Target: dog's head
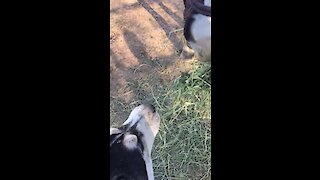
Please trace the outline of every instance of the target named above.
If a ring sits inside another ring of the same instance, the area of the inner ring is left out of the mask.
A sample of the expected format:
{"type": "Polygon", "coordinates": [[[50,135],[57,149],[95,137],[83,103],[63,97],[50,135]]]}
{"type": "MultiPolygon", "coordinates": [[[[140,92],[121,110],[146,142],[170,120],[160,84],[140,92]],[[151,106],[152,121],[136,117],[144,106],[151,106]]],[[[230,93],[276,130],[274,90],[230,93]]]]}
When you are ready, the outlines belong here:
{"type": "Polygon", "coordinates": [[[150,105],[140,105],[133,110],[126,121],[118,128],[110,128],[110,180],[141,180],[145,179],[154,180],[152,163],[151,156],[151,152],[155,137],[158,132],[160,123],[160,118],[154,107],[150,105]]]}

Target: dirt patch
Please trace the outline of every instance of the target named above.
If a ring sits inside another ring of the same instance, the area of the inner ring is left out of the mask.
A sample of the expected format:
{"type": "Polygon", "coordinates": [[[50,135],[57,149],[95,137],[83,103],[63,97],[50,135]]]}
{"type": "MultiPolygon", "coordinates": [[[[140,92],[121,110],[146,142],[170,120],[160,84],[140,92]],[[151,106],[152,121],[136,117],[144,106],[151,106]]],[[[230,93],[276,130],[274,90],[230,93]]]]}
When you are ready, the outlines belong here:
{"type": "MultiPolygon", "coordinates": [[[[127,111],[120,108],[121,104],[139,103],[147,98],[151,96],[150,92],[167,85],[168,83],[172,83],[173,79],[190,68],[190,64],[179,57],[183,44],[183,40],[182,31],[175,32],[171,33],[172,31],[183,28],[183,1],[161,0],[111,0],[110,4],[110,88],[111,106],[110,111],[122,114],[127,111]]],[[[115,120],[124,121],[124,116],[114,116],[115,120]]]]}

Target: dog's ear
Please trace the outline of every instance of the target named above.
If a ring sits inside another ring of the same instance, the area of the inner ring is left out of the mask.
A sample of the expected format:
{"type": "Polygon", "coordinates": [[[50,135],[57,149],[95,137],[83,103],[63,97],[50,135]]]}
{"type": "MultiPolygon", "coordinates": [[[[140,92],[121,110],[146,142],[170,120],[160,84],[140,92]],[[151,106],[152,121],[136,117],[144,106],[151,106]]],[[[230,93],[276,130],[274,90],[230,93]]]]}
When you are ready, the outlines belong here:
{"type": "Polygon", "coordinates": [[[110,128],[110,136],[113,134],[117,134],[122,132],[118,129],[116,128],[110,128]]]}
{"type": "Polygon", "coordinates": [[[132,150],[137,148],[138,139],[136,135],[132,134],[127,134],[129,135],[125,135],[123,140],[123,144],[128,150],[132,150]]]}

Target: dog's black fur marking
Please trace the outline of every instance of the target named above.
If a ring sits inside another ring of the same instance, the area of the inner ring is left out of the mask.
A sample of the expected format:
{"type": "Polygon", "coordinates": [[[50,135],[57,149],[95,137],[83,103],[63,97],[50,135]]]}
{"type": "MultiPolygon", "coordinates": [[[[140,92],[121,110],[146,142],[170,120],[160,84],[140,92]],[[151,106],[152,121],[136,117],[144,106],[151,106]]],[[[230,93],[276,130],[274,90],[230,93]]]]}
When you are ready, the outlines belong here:
{"type": "MultiPolygon", "coordinates": [[[[190,42],[195,42],[195,40],[193,36],[192,37],[191,28],[192,24],[194,21],[193,15],[198,14],[197,12],[196,12],[191,8],[187,6],[186,1],[187,0],[183,0],[185,8],[184,11],[184,22],[185,20],[184,29],[184,35],[186,40],[190,42]]],[[[189,47],[191,46],[187,43],[187,44],[189,47]]]]}
{"type": "Polygon", "coordinates": [[[192,17],[190,18],[189,18],[185,20],[184,31],[184,35],[187,41],[191,42],[195,42],[195,40],[193,36],[192,37],[191,28],[193,21],[194,23],[194,18],[192,17]]]}
{"type": "Polygon", "coordinates": [[[143,158],[139,149],[129,150],[121,143],[115,143],[110,149],[110,161],[113,163],[110,163],[110,179],[112,178],[116,180],[117,179],[119,178],[131,180],[135,179],[138,180],[147,180],[147,174],[145,162],[143,158]]]}
{"type": "Polygon", "coordinates": [[[145,162],[143,158],[143,153],[144,147],[141,141],[143,134],[132,127],[129,129],[123,126],[118,129],[122,131],[120,133],[114,134],[110,136],[110,142],[115,141],[110,148],[110,161],[113,163],[110,163],[110,179],[113,180],[147,180],[147,174],[145,162]],[[128,150],[123,144],[122,142],[126,133],[129,134],[133,134],[137,136],[138,140],[137,144],[138,148],[132,150],[128,150]]]}

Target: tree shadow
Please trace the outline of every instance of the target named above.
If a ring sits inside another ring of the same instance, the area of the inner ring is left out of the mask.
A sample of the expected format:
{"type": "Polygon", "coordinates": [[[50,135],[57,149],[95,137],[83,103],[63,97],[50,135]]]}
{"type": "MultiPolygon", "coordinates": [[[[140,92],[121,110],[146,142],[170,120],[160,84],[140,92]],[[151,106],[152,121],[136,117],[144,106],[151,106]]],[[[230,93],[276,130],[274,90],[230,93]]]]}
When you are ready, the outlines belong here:
{"type": "MultiPolygon", "coordinates": [[[[136,57],[140,64],[144,63],[145,64],[151,65],[153,68],[155,64],[154,64],[156,60],[152,59],[151,58],[149,54],[148,54],[144,44],[135,33],[127,29],[124,29],[123,31],[123,35],[126,43],[131,53],[136,57]]],[[[175,56],[174,52],[172,52],[172,54],[165,56],[158,56],[157,59],[158,60],[162,61],[163,64],[164,62],[167,66],[173,63],[167,60],[173,57],[171,56],[175,56]]]]}
{"type": "Polygon", "coordinates": [[[152,16],[160,26],[165,32],[167,37],[171,42],[174,46],[175,47],[179,48],[179,39],[177,35],[173,33],[172,33],[170,37],[169,34],[172,28],[171,27],[160,14],[159,14],[144,0],[137,0],[141,6],[145,8],[150,15],[152,15],[152,16]]]}
{"type": "Polygon", "coordinates": [[[147,60],[149,56],[145,48],[143,43],[141,42],[136,34],[126,29],[124,29],[123,32],[123,36],[132,54],[137,58],[140,63],[145,62],[146,58],[147,60]],[[142,60],[144,61],[141,61],[142,60]]]}
{"type": "Polygon", "coordinates": [[[160,1],[159,6],[169,15],[182,27],[183,23],[183,19],[181,18],[177,15],[170,9],[161,2],[160,1]]]}

